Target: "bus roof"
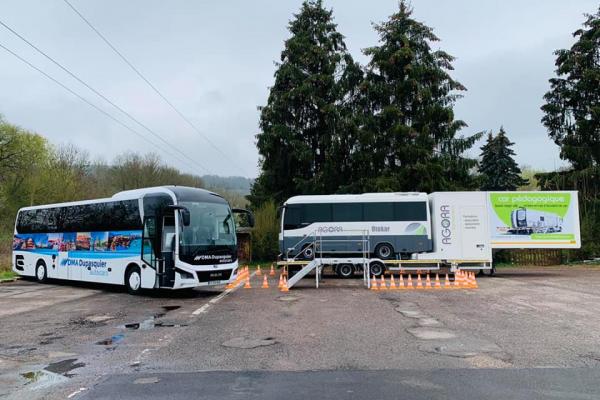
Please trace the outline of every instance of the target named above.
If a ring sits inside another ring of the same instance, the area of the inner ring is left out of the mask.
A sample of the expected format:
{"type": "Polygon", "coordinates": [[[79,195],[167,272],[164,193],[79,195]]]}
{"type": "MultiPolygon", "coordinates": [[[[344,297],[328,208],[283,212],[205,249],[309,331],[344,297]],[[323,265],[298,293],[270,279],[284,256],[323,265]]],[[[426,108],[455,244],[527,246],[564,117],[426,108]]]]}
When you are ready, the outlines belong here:
{"type": "Polygon", "coordinates": [[[195,200],[215,202],[228,202],[218,194],[203,189],[181,186],[158,186],[154,187],[127,190],[119,192],[108,198],[102,198],[76,201],[23,207],[18,211],[25,210],[43,208],[49,208],[97,203],[117,201],[120,200],[130,200],[142,198],[145,194],[156,193],[164,193],[176,199],[185,199],[193,196],[195,200]]]}
{"type": "Polygon", "coordinates": [[[414,192],[386,192],[382,193],[345,194],[323,195],[307,195],[295,196],[288,199],[284,204],[300,204],[323,203],[343,203],[366,202],[390,202],[427,201],[428,197],[426,193],[414,192]]]}

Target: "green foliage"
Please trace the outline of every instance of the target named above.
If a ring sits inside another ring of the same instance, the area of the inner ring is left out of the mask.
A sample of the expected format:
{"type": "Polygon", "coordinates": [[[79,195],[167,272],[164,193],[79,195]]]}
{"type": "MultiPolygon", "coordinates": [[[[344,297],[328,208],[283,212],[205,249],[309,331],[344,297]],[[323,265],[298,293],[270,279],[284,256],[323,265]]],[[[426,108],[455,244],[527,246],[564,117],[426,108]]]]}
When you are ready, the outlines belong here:
{"type": "Polygon", "coordinates": [[[561,158],[568,160],[576,171],[599,165],[600,159],[600,7],[596,14],[587,16],[582,28],[575,31],[573,35],[577,40],[570,49],[556,50],[556,77],[549,80],[551,88],[544,96],[546,103],[542,107],[544,114],[542,121],[547,128],[550,136],[561,149],[561,158]]]}
{"type": "Polygon", "coordinates": [[[280,202],[293,195],[300,193],[326,193],[338,186],[344,170],[339,167],[348,159],[349,146],[344,143],[344,129],[348,115],[346,103],[362,74],[347,50],[341,34],[337,32],[331,11],[324,9],[321,0],[309,0],[302,3],[301,10],[288,25],[291,36],[285,43],[275,76],[275,80],[266,105],[260,109],[260,132],[257,136],[257,147],[260,155],[261,173],[253,185],[250,199],[255,206],[269,199],[280,202]]]}
{"type": "Polygon", "coordinates": [[[472,172],[478,161],[463,157],[463,153],[474,145],[481,133],[466,137],[458,137],[458,131],[467,125],[462,121],[454,119],[453,104],[464,87],[450,77],[452,57],[443,51],[431,49],[431,43],[439,41],[430,28],[411,18],[411,11],[404,1],[400,3],[399,11],[383,23],[375,26],[381,43],[364,51],[371,60],[364,71],[349,55],[341,35],[332,21],[332,11],[323,10],[322,1],[305,1],[289,27],[292,37],[286,41],[267,105],[261,109],[260,132],[257,136],[262,170],[252,189],[251,202],[256,205],[270,198],[280,203],[292,195],[341,192],[390,191],[426,191],[471,189],[477,185],[472,172]]]}
{"type": "Polygon", "coordinates": [[[351,190],[360,191],[378,190],[419,191],[452,190],[473,188],[476,184],[470,170],[478,164],[476,160],[462,157],[463,152],[470,148],[481,135],[480,133],[467,137],[457,137],[458,131],[467,125],[462,121],[454,119],[453,105],[465,88],[449,76],[454,58],[442,50],[432,50],[431,45],[438,40],[431,28],[411,18],[412,10],[403,0],[397,12],[386,21],[374,26],[379,35],[379,45],[368,48],[363,52],[370,57],[362,90],[363,113],[360,122],[361,128],[354,159],[357,166],[351,190]]]}
{"type": "Polygon", "coordinates": [[[539,182],[536,175],[540,174],[545,172],[531,167],[526,165],[521,169],[521,177],[528,182],[523,185],[519,186],[517,190],[522,191],[533,191],[540,190],[539,186],[539,182]]]}
{"type": "Polygon", "coordinates": [[[561,158],[569,161],[572,166],[569,170],[537,174],[542,190],[578,190],[581,225],[582,248],[572,252],[572,258],[587,258],[600,256],[600,244],[597,240],[600,236],[600,60],[600,8],[596,14],[588,15],[583,27],[573,33],[576,41],[570,49],[563,49],[556,51],[556,77],[550,80],[550,90],[544,97],[546,102],[542,107],[544,114],[542,121],[547,128],[549,135],[561,149],[561,158]]]}
{"type": "Polygon", "coordinates": [[[499,132],[495,137],[490,131],[486,144],[481,147],[481,161],[479,167],[479,171],[481,174],[481,190],[486,191],[514,191],[519,187],[530,183],[521,177],[521,171],[513,157],[516,153],[510,148],[515,144],[508,139],[502,126],[499,132]]]}
{"type": "Polygon", "coordinates": [[[275,260],[279,252],[278,246],[279,220],[277,213],[277,207],[273,201],[266,201],[254,211],[255,221],[255,226],[252,232],[252,246],[253,258],[257,260],[275,260]]]}
{"type": "MultiPolygon", "coordinates": [[[[167,165],[155,154],[140,155],[135,153],[127,153],[117,156],[111,165],[100,161],[91,162],[88,154],[71,145],[55,147],[51,145],[41,136],[27,131],[6,122],[0,118],[0,270],[8,268],[12,235],[17,210],[24,206],[106,197],[122,190],[161,185],[175,185],[203,187],[204,183],[200,177],[183,173],[167,165]]],[[[218,187],[210,188],[226,197],[234,207],[245,207],[247,202],[242,193],[225,191],[218,187]]]]}
{"type": "Polygon", "coordinates": [[[571,170],[537,174],[536,177],[539,181],[542,190],[577,190],[579,193],[579,201],[580,223],[582,247],[580,250],[572,250],[569,258],[574,259],[583,259],[596,257],[600,257],[600,243],[597,238],[600,238],[600,167],[582,169],[581,171],[571,170]]]}

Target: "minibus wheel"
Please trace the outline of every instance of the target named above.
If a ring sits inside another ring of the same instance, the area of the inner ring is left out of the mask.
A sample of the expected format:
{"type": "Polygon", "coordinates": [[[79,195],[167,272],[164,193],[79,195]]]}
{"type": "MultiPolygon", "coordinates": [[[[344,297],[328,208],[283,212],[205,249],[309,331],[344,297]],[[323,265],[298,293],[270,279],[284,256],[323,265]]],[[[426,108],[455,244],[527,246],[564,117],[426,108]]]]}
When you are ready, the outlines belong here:
{"type": "Polygon", "coordinates": [[[380,243],[375,249],[375,256],[378,258],[383,259],[387,259],[392,258],[394,252],[393,248],[390,244],[386,243],[380,243]]]}
{"type": "Polygon", "coordinates": [[[37,262],[36,269],[36,280],[41,283],[43,283],[47,281],[47,271],[46,266],[44,261],[41,260],[37,262]]]}
{"type": "Polygon", "coordinates": [[[125,284],[127,288],[128,293],[133,295],[141,293],[141,272],[138,266],[132,266],[127,269],[125,276],[125,284]]]}
{"type": "Polygon", "coordinates": [[[312,260],[314,257],[314,246],[311,244],[309,244],[304,247],[301,254],[303,259],[308,260],[312,260]]]}

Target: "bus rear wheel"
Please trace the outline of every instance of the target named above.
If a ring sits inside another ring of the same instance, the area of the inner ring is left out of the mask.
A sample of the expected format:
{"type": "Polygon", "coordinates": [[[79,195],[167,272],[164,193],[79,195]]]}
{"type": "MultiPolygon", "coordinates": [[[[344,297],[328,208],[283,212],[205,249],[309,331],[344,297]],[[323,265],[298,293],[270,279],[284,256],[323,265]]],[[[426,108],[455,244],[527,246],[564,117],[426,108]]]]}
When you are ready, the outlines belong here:
{"type": "Polygon", "coordinates": [[[391,258],[394,254],[394,250],[392,246],[390,244],[386,243],[380,243],[375,249],[375,256],[378,258],[383,259],[387,259],[391,258]]]}
{"type": "Polygon", "coordinates": [[[128,293],[134,295],[138,295],[141,291],[141,272],[138,266],[133,266],[128,268],[125,275],[125,284],[127,288],[128,293]]]}
{"type": "Polygon", "coordinates": [[[36,280],[41,283],[45,283],[47,280],[47,271],[46,266],[44,262],[40,260],[37,264],[36,267],[36,280]]]}

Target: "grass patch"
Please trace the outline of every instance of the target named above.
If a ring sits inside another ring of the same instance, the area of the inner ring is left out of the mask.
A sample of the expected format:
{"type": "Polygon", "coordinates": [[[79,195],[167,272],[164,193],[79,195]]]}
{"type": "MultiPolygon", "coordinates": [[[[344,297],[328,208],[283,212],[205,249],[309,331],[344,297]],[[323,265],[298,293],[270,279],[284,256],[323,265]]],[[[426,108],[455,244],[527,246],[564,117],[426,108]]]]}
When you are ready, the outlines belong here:
{"type": "Polygon", "coordinates": [[[0,271],[0,280],[11,279],[17,276],[19,276],[11,270],[2,270],[4,271],[0,271]]]}

